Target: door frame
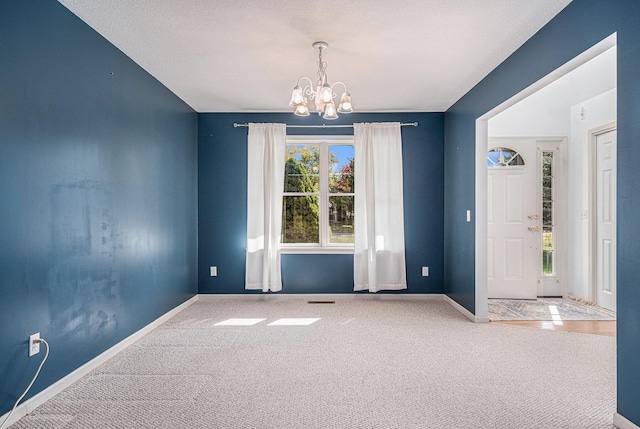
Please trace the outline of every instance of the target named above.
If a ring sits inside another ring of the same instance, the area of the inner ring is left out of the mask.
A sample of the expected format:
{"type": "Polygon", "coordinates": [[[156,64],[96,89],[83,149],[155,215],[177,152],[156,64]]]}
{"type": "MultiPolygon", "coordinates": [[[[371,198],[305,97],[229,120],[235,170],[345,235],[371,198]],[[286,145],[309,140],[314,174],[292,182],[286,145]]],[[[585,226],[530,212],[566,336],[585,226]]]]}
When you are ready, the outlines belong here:
{"type": "Polygon", "coordinates": [[[617,45],[617,33],[613,33],[590,48],[523,90],[487,112],[476,119],[475,142],[476,147],[475,154],[475,201],[470,202],[475,209],[475,240],[474,244],[475,262],[474,272],[475,286],[475,307],[474,322],[489,322],[488,312],[487,281],[487,257],[486,253],[487,233],[487,191],[486,152],[488,145],[488,120],[556,80],[609,49],[617,45]]]}
{"type": "MultiPolygon", "coordinates": [[[[613,131],[617,131],[617,122],[614,121],[589,130],[588,165],[588,189],[589,200],[588,205],[590,214],[588,223],[589,263],[588,271],[589,293],[589,300],[597,304],[598,290],[597,292],[598,282],[597,278],[598,274],[597,267],[598,267],[597,254],[597,170],[597,152],[596,150],[597,136],[613,131]]],[[[617,174],[617,164],[616,166],[616,176],[617,174]]],[[[616,203],[617,201],[617,191],[616,193],[616,203]]]]}

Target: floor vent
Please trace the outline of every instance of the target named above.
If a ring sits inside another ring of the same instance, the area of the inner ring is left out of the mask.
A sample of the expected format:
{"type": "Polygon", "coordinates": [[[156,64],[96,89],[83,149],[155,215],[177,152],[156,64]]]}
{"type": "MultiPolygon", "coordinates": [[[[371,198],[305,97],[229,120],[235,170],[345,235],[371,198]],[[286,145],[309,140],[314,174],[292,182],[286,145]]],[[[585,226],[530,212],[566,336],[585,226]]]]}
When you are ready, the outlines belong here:
{"type": "Polygon", "coordinates": [[[309,304],[335,304],[335,301],[325,300],[311,300],[306,302],[309,304]]]}

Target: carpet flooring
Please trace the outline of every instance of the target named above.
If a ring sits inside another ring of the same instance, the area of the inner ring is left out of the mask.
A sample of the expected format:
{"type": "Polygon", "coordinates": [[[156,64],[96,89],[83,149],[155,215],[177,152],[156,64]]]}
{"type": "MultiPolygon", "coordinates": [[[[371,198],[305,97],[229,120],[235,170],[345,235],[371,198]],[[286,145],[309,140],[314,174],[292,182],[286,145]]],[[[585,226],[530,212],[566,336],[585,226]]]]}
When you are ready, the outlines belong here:
{"type": "Polygon", "coordinates": [[[495,321],[504,320],[616,320],[615,312],[609,310],[599,306],[586,304],[571,299],[553,298],[539,298],[535,300],[488,299],[488,311],[490,320],[495,321]]]}
{"type": "Polygon", "coordinates": [[[497,324],[473,324],[443,301],[363,300],[338,300],[333,304],[310,304],[301,300],[243,301],[203,299],[194,304],[14,424],[12,428],[380,428],[573,428],[612,428],[612,416],[615,410],[615,339],[609,337],[530,329],[497,324]]]}

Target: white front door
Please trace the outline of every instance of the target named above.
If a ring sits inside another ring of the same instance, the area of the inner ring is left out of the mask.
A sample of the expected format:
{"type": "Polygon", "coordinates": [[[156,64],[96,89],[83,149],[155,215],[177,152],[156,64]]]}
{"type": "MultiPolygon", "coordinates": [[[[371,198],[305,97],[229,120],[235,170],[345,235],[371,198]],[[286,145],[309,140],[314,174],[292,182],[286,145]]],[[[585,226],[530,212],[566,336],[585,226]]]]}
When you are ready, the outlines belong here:
{"type": "Polygon", "coordinates": [[[596,285],[597,301],[598,305],[616,311],[616,305],[616,165],[616,152],[617,140],[616,131],[614,130],[596,136],[595,146],[596,152],[596,207],[597,211],[596,220],[596,285]]]}
{"type": "Polygon", "coordinates": [[[540,211],[538,205],[537,161],[535,141],[514,139],[504,143],[504,147],[490,147],[488,155],[488,245],[487,249],[488,263],[488,298],[533,299],[537,298],[537,284],[541,237],[540,211]]]}

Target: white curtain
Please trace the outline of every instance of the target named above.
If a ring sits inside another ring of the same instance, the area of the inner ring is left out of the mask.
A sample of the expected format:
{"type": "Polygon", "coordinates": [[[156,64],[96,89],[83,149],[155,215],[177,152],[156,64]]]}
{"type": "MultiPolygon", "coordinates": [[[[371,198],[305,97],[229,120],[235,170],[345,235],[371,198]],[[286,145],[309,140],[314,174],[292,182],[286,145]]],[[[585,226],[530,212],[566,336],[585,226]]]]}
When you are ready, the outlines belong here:
{"type": "Polygon", "coordinates": [[[282,198],[284,183],[285,148],[286,130],[285,124],[249,124],[248,141],[247,208],[247,236],[245,289],[276,292],[282,290],[280,248],[282,213],[282,198]]]}
{"type": "Polygon", "coordinates": [[[407,288],[406,278],[404,234],[402,150],[400,123],[363,123],[354,125],[355,199],[354,233],[355,237],[354,264],[354,287],[356,291],[368,290],[373,293],[382,290],[398,290],[407,288]]]}

